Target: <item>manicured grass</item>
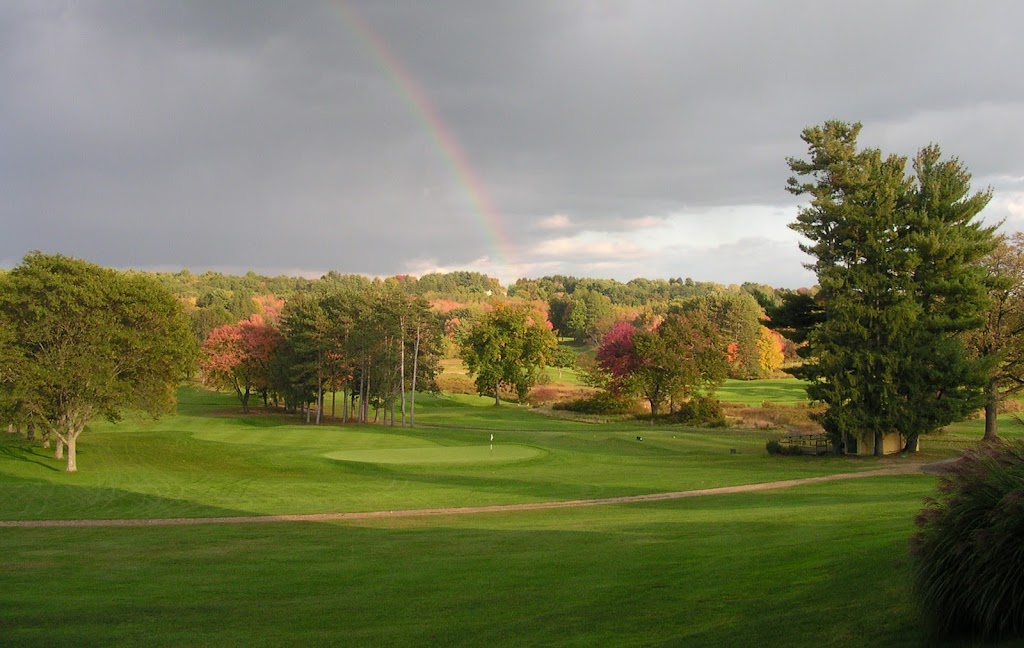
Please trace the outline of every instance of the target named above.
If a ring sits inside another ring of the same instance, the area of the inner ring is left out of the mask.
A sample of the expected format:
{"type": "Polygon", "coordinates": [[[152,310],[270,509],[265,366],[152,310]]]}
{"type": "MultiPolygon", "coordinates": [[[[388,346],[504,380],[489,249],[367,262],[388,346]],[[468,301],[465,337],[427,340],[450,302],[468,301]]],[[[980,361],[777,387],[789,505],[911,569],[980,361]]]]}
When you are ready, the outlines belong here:
{"type": "Polygon", "coordinates": [[[767,456],[764,447],[767,432],[744,430],[696,430],[640,424],[593,425],[543,417],[517,405],[495,407],[486,400],[469,396],[420,398],[416,421],[424,427],[305,425],[298,416],[234,414],[238,405],[229,397],[183,390],[180,415],[156,421],[137,419],[115,424],[92,423],[79,441],[79,473],[68,476],[46,450],[0,434],[0,485],[4,490],[0,519],[127,518],[333,512],[481,505],[608,497],[752,483],[876,467],[875,460],[795,458],[787,461],[767,456]],[[482,453],[493,433],[496,453],[515,452],[514,461],[495,461],[482,453]],[[366,453],[381,453],[382,461],[369,462],[366,453]],[[465,461],[466,453],[479,453],[480,461],[465,461]],[[415,449],[422,450],[420,462],[415,461],[415,449]]]}
{"type": "MultiPolygon", "coordinates": [[[[934,477],[914,475],[808,485],[781,491],[588,508],[322,523],[265,523],[179,527],[105,528],[0,528],[0,645],[266,646],[295,645],[693,645],[864,646],[921,645],[926,642],[910,598],[906,548],[913,517],[934,489],[934,477]]],[[[80,440],[79,474],[65,474],[47,451],[0,433],[0,519],[146,518],[411,509],[596,498],[760,482],[877,468],[904,459],[771,457],[763,450],[769,431],[690,429],[632,423],[596,425],[546,418],[520,407],[471,396],[418,396],[417,427],[304,425],[298,417],[273,414],[240,415],[231,396],[183,389],[178,416],[91,424],[80,440]]],[[[970,430],[959,433],[962,445],[972,439],[970,430]]]]}
{"type": "Polygon", "coordinates": [[[314,524],[270,524],[128,529],[0,529],[4,558],[4,587],[0,596],[0,614],[5,646],[109,645],[270,646],[340,645],[373,646],[487,645],[639,646],[643,645],[876,646],[922,645],[925,641],[909,596],[905,546],[913,515],[933,486],[932,477],[912,476],[803,487],[781,492],[710,497],[705,499],[538,512],[314,524]]]}
{"type": "Polygon", "coordinates": [[[532,459],[541,455],[543,450],[512,444],[469,446],[438,446],[430,448],[415,447],[395,449],[352,450],[327,453],[328,458],[344,461],[387,464],[484,464],[517,462],[532,459]]]}
{"type": "Polygon", "coordinates": [[[804,382],[793,378],[754,380],[749,381],[730,379],[716,390],[716,397],[724,403],[731,403],[757,406],[766,402],[776,404],[789,404],[808,403],[807,399],[804,382]]]}

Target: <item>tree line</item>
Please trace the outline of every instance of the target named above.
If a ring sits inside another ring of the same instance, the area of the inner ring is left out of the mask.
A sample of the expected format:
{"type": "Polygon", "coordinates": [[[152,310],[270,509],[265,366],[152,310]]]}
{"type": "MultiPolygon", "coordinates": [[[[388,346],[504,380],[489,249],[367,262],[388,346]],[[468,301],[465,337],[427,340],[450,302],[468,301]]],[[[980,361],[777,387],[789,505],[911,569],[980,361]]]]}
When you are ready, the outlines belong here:
{"type": "Polygon", "coordinates": [[[273,402],[290,411],[302,410],[320,422],[327,393],[331,396],[332,416],[337,416],[335,394],[342,393],[342,421],[368,422],[372,410],[374,421],[381,416],[395,424],[397,409],[402,425],[415,423],[415,391],[436,390],[443,325],[424,298],[407,294],[394,282],[374,284],[361,288],[322,286],[318,291],[295,294],[278,313],[256,313],[238,323],[221,325],[211,331],[202,345],[199,365],[205,382],[215,387],[231,389],[238,396],[243,412],[248,411],[251,396],[256,395],[267,405],[273,402]]]}

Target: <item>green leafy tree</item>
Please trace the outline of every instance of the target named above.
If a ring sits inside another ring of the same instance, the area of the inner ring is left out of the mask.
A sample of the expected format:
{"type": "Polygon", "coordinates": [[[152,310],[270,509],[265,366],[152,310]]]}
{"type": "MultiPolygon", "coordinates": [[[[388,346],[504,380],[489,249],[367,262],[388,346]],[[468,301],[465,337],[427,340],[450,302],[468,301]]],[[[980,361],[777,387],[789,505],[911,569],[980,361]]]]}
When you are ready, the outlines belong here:
{"type": "Polygon", "coordinates": [[[281,334],[287,342],[285,356],[290,360],[286,374],[287,378],[286,389],[290,398],[307,404],[314,400],[317,404],[315,423],[319,424],[321,419],[324,387],[329,378],[328,361],[337,349],[336,339],[330,335],[328,318],[322,302],[314,296],[307,293],[295,295],[284,307],[281,319],[281,334]]]}
{"type": "Polygon", "coordinates": [[[988,274],[990,304],[985,313],[985,323],[980,329],[967,333],[968,344],[978,355],[992,357],[994,361],[985,389],[985,422],[984,439],[990,441],[998,438],[998,412],[1000,403],[1009,396],[1024,391],[1024,234],[1019,232],[1007,239],[1001,240],[997,248],[984,260],[983,265],[988,274]]]}
{"type": "Polygon", "coordinates": [[[550,365],[558,369],[558,377],[561,378],[561,369],[571,369],[576,367],[579,359],[579,354],[569,346],[560,343],[554,351],[550,360],[550,365]]]}
{"type": "Polygon", "coordinates": [[[763,376],[758,345],[763,311],[756,299],[750,293],[728,290],[723,290],[685,299],[672,308],[689,312],[698,312],[712,323],[733,349],[730,360],[729,372],[732,378],[751,379],[763,376]]]}
{"type": "Polygon", "coordinates": [[[17,403],[22,416],[56,439],[56,457],[62,458],[66,449],[67,472],[77,471],[77,441],[88,422],[97,414],[118,421],[125,409],[140,409],[155,416],[173,410],[176,389],[195,353],[195,341],[179,301],[150,276],[134,273],[121,273],[66,256],[32,253],[0,281],[0,329],[9,337],[0,369],[6,403],[17,403]]]}
{"type": "Polygon", "coordinates": [[[494,395],[496,405],[500,404],[500,393],[503,386],[514,388],[520,401],[525,399],[538,377],[539,373],[551,360],[557,347],[557,339],[545,320],[527,306],[509,303],[498,304],[478,321],[471,325],[460,341],[460,356],[464,362],[470,375],[474,377],[479,395],[494,395]]]}
{"type": "Polygon", "coordinates": [[[916,450],[918,436],[960,418],[981,404],[987,360],[969,357],[961,334],[978,326],[987,301],[985,272],[979,261],[995,246],[993,228],[983,226],[974,219],[990,198],[989,192],[970,194],[970,176],[957,160],[943,160],[935,145],[922,149],[913,161],[914,177],[907,176],[905,158],[893,155],[884,158],[878,149],[859,149],[856,142],[861,126],[832,120],[822,126],[805,129],[802,136],[808,147],[808,160],[788,159],[793,175],[787,183],[790,193],[811,198],[791,227],[811,241],[800,248],[816,259],[809,267],[816,272],[820,288],[813,299],[786,301],[789,307],[801,302],[807,312],[790,314],[790,322],[805,320],[808,361],[793,372],[809,381],[808,395],[827,406],[820,422],[837,443],[847,435],[871,434],[876,455],[881,453],[883,434],[898,431],[906,440],[906,451],[916,450]]]}

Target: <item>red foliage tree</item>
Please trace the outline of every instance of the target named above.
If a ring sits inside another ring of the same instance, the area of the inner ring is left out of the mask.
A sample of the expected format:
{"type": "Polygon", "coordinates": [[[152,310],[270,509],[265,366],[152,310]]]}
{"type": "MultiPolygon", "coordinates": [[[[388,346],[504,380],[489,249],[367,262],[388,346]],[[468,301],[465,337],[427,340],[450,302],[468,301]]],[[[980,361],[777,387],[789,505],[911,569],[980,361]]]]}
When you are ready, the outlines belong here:
{"type": "Polygon", "coordinates": [[[634,373],[639,366],[641,361],[636,352],[636,347],[633,339],[637,331],[636,327],[627,322],[617,322],[604,337],[601,344],[596,353],[596,360],[599,367],[611,376],[611,391],[621,391],[625,380],[634,373]]]}
{"type": "Polygon", "coordinates": [[[269,367],[271,358],[282,338],[278,329],[266,323],[260,315],[254,314],[248,319],[233,325],[220,326],[212,331],[202,346],[201,366],[207,383],[219,387],[232,387],[240,400],[243,412],[247,412],[250,394],[267,390],[269,382],[269,367]]]}

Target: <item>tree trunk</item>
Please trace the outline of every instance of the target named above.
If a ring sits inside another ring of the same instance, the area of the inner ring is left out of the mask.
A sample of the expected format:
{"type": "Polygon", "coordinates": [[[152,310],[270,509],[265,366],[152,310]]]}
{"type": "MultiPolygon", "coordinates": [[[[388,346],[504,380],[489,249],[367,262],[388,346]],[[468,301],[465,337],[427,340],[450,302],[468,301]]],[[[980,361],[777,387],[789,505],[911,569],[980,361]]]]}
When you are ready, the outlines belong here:
{"type": "Polygon", "coordinates": [[[907,437],[905,445],[901,453],[913,453],[917,452],[919,435],[918,433],[913,433],[907,437]]]}
{"type": "Polygon", "coordinates": [[[348,387],[344,387],[342,392],[343,394],[343,421],[346,425],[348,423],[349,415],[349,391],[348,387]]]}
{"type": "Polygon", "coordinates": [[[77,440],[78,432],[69,432],[67,439],[67,461],[66,472],[77,472],[76,444],[77,440]]]}
{"type": "Polygon", "coordinates": [[[651,410],[651,425],[653,426],[657,417],[658,411],[658,407],[656,399],[649,399],[651,410]]]}
{"type": "Polygon", "coordinates": [[[331,418],[336,420],[336,410],[335,406],[336,400],[336,392],[332,386],[332,391],[331,393],[332,397],[331,418]]]}
{"type": "Polygon", "coordinates": [[[359,412],[358,419],[360,423],[368,423],[370,383],[368,372],[368,362],[364,360],[362,370],[361,377],[359,401],[359,412]]]}
{"type": "Polygon", "coordinates": [[[242,413],[248,413],[248,404],[250,396],[250,392],[247,387],[244,391],[240,392],[240,396],[242,408],[242,413]]]}
{"type": "Polygon", "coordinates": [[[997,418],[998,412],[999,394],[997,381],[994,378],[989,380],[986,389],[985,416],[984,441],[993,441],[998,440],[998,422],[997,418]]]}
{"type": "Polygon", "coordinates": [[[878,457],[883,456],[883,433],[876,431],[873,435],[874,439],[874,443],[873,456],[878,457]]]}
{"type": "Polygon", "coordinates": [[[420,325],[417,321],[416,336],[414,346],[413,371],[412,375],[411,396],[410,419],[409,426],[414,428],[415,422],[415,409],[416,387],[418,367],[418,357],[420,341],[420,325]]]}
{"type": "Polygon", "coordinates": [[[406,427],[406,395],[405,372],[405,339],[404,316],[400,320],[401,333],[400,338],[400,379],[401,401],[401,423],[402,427],[406,427]]]}
{"type": "Polygon", "coordinates": [[[368,374],[368,362],[364,371],[367,375],[365,383],[365,394],[362,395],[361,402],[361,407],[363,411],[363,422],[369,422],[369,398],[371,390],[370,378],[368,374]]]}
{"type": "Polygon", "coordinates": [[[323,398],[322,383],[318,378],[317,408],[316,419],[315,424],[319,425],[321,421],[321,414],[323,402],[324,396],[323,398]]]}
{"type": "Polygon", "coordinates": [[[495,387],[495,406],[499,406],[500,404],[500,382],[498,382],[495,387]]]}

